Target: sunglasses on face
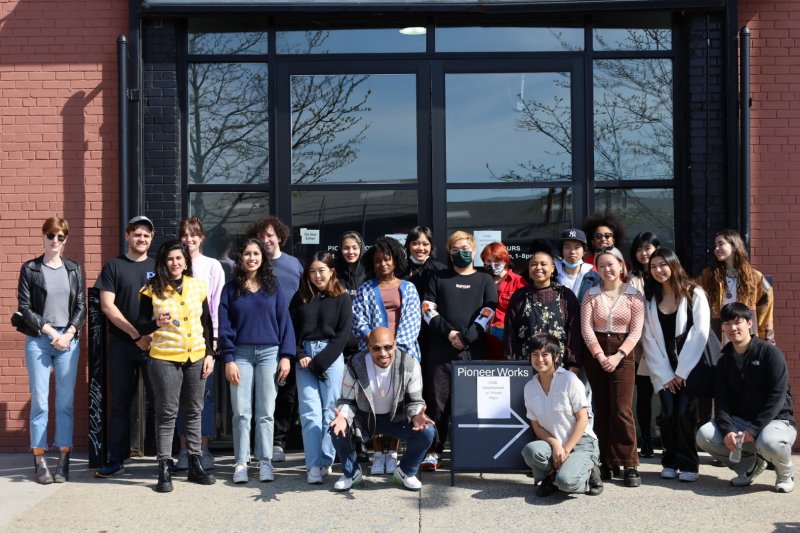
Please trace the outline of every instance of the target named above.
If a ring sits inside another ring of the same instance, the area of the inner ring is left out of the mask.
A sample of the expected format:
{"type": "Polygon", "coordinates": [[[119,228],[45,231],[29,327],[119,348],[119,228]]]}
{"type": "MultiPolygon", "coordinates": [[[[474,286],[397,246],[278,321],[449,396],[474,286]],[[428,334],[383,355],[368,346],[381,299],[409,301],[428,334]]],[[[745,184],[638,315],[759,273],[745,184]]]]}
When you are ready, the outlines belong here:
{"type": "Polygon", "coordinates": [[[389,352],[394,348],[394,344],[389,344],[385,345],[373,345],[369,347],[372,352],[379,353],[383,351],[389,352]]]}
{"type": "Polygon", "coordinates": [[[44,235],[46,236],[47,240],[51,240],[57,237],[59,242],[63,242],[66,240],[67,236],[63,234],[55,234],[51,232],[49,232],[44,235]]]}
{"type": "Polygon", "coordinates": [[[608,239],[612,238],[615,235],[611,232],[608,232],[604,233],[595,233],[594,238],[598,240],[603,238],[608,239]]]}

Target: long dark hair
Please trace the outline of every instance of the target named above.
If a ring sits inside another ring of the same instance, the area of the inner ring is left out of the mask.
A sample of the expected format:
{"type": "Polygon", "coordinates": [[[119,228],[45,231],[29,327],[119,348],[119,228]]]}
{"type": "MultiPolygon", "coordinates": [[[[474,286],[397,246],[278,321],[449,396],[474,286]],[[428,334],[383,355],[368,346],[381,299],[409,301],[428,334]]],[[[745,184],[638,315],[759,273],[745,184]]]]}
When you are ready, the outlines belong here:
{"type": "Polygon", "coordinates": [[[402,279],[404,273],[407,269],[407,262],[405,252],[400,244],[396,239],[389,237],[378,237],[374,244],[364,255],[362,263],[366,272],[367,278],[373,278],[376,276],[374,268],[374,258],[376,253],[382,253],[393,258],[394,265],[394,270],[395,276],[402,279]]]}
{"type": "Polygon", "coordinates": [[[411,254],[410,246],[412,242],[418,240],[420,236],[424,236],[431,243],[431,251],[429,255],[430,258],[435,258],[435,250],[432,230],[426,226],[415,226],[407,233],[404,249],[409,257],[411,254]]]}
{"type": "Polygon", "coordinates": [[[631,273],[636,276],[646,279],[649,277],[649,271],[647,265],[642,265],[638,260],[636,256],[638,249],[650,245],[657,249],[661,247],[660,241],[656,235],[651,232],[641,232],[635,236],[631,245],[629,256],[631,267],[631,273]]]}
{"type": "Polygon", "coordinates": [[[164,242],[159,248],[156,255],[156,259],[155,276],[150,280],[149,284],[153,293],[161,299],[165,298],[164,290],[171,284],[171,278],[166,265],[168,255],[175,250],[181,250],[186,262],[186,267],[184,271],[184,275],[192,276],[192,263],[190,255],[185,245],[175,238],[164,242]]]}
{"type": "Polygon", "coordinates": [[[334,257],[329,253],[325,251],[318,251],[310,258],[306,264],[299,290],[299,297],[303,303],[307,303],[314,299],[321,291],[332,297],[339,297],[347,291],[338,280],[336,274],[334,257]],[[320,290],[311,282],[310,275],[310,271],[311,267],[314,262],[321,262],[331,270],[331,277],[324,289],[320,290]]]}
{"type": "Polygon", "coordinates": [[[262,255],[262,263],[256,273],[256,277],[260,285],[261,289],[270,294],[274,293],[277,288],[277,279],[272,271],[271,261],[267,255],[267,252],[261,239],[252,237],[244,240],[239,247],[238,254],[233,271],[233,277],[236,285],[235,298],[240,296],[246,292],[247,271],[244,266],[243,254],[246,248],[250,245],[257,245],[262,255]]]}
{"type": "MultiPolygon", "coordinates": [[[[698,286],[696,282],[691,279],[683,267],[676,253],[669,248],[661,247],[652,254],[650,258],[650,265],[654,259],[660,257],[666,262],[671,272],[670,280],[667,280],[679,301],[681,297],[686,298],[691,306],[694,294],[694,288],[698,286]]],[[[648,283],[650,287],[650,294],[654,295],[658,303],[662,302],[663,296],[661,283],[657,282],[650,276],[648,283]]]]}

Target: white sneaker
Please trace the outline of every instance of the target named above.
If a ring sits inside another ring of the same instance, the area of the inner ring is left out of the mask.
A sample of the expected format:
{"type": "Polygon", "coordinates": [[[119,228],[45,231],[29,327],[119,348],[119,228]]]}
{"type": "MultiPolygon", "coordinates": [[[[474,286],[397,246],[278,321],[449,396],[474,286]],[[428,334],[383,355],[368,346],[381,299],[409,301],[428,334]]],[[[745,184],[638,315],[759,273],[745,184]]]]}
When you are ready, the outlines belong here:
{"type": "Polygon", "coordinates": [[[307,471],[307,484],[323,484],[323,478],[320,467],[312,466],[307,471]]]}
{"type": "Polygon", "coordinates": [[[385,473],[386,455],[384,452],[376,451],[373,455],[373,459],[371,469],[371,475],[381,475],[385,473]]]}
{"type": "Polygon", "coordinates": [[[661,472],[660,477],[664,479],[675,479],[679,477],[679,476],[678,472],[674,469],[666,467],[664,468],[663,468],[661,472]]]}
{"type": "Polygon", "coordinates": [[[696,482],[699,478],[699,472],[681,471],[678,477],[679,480],[685,482],[696,482]]]}
{"type": "Polygon", "coordinates": [[[401,484],[408,490],[417,491],[421,490],[422,486],[421,482],[414,476],[408,476],[398,467],[394,470],[393,479],[396,483],[401,484]]]}
{"type": "Polygon", "coordinates": [[[324,478],[330,475],[331,471],[331,466],[329,465],[325,465],[320,468],[320,475],[324,478]]]}
{"type": "Polygon", "coordinates": [[[263,460],[258,462],[259,472],[259,480],[262,482],[269,482],[274,481],[274,475],[271,463],[272,462],[263,460]]]}
{"type": "Polygon", "coordinates": [[[180,449],[177,460],[175,464],[174,469],[179,471],[182,470],[188,470],[189,466],[188,462],[188,458],[189,454],[187,449],[180,449]]]}
{"type": "Polygon", "coordinates": [[[343,475],[336,481],[333,487],[334,491],[345,491],[349,490],[354,486],[359,486],[363,484],[363,476],[360,469],[355,472],[355,473],[351,479],[343,475]]]}
{"type": "Polygon", "coordinates": [[[751,485],[756,477],[762,473],[766,468],[768,464],[766,460],[757,455],[756,457],[756,461],[752,469],[741,474],[730,480],[731,485],[738,487],[743,487],[751,485]]]}
{"type": "Polygon", "coordinates": [[[781,493],[791,493],[794,488],[794,482],[793,477],[792,475],[787,479],[782,480],[779,476],[776,482],[775,487],[775,491],[781,493]]]}
{"type": "Polygon", "coordinates": [[[392,451],[386,452],[385,456],[385,474],[393,474],[397,468],[398,460],[398,455],[397,451],[392,451]]]}
{"type": "Polygon", "coordinates": [[[274,446],[273,451],[272,462],[285,462],[286,458],[285,452],[283,448],[279,446],[274,446]]]}
{"type": "Polygon", "coordinates": [[[243,463],[236,463],[233,475],[233,483],[240,484],[248,482],[248,472],[247,465],[243,463]]]}
{"type": "Polygon", "coordinates": [[[215,459],[214,457],[208,449],[202,449],[201,464],[202,468],[207,471],[212,470],[216,468],[215,459]]]}

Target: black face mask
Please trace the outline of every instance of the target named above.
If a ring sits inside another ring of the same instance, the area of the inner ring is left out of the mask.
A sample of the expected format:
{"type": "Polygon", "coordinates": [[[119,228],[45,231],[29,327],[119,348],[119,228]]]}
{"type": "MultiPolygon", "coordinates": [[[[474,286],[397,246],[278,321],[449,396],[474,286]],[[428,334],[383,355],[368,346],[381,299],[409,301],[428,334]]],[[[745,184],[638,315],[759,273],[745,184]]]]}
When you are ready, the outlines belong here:
{"type": "Polygon", "coordinates": [[[472,252],[463,250],[453,253],[451,253],[450,256],[453,263],[457,268],[465,268],[469,266],[472,262],[472,252]]]}

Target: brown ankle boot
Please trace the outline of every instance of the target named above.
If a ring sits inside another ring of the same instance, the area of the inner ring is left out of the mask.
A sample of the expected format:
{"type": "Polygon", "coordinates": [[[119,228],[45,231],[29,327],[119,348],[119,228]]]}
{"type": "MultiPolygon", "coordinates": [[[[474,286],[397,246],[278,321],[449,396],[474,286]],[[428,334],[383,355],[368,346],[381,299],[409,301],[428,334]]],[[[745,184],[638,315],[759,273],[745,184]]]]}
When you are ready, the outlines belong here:
{"type": "Polygon", "coordinates": [[[37,482],[44,485],[53,483],[54,480],[49,471],[46,462],[46,458],[44,454],[34,454],[34,458],[35,474],[37,482]]]}

